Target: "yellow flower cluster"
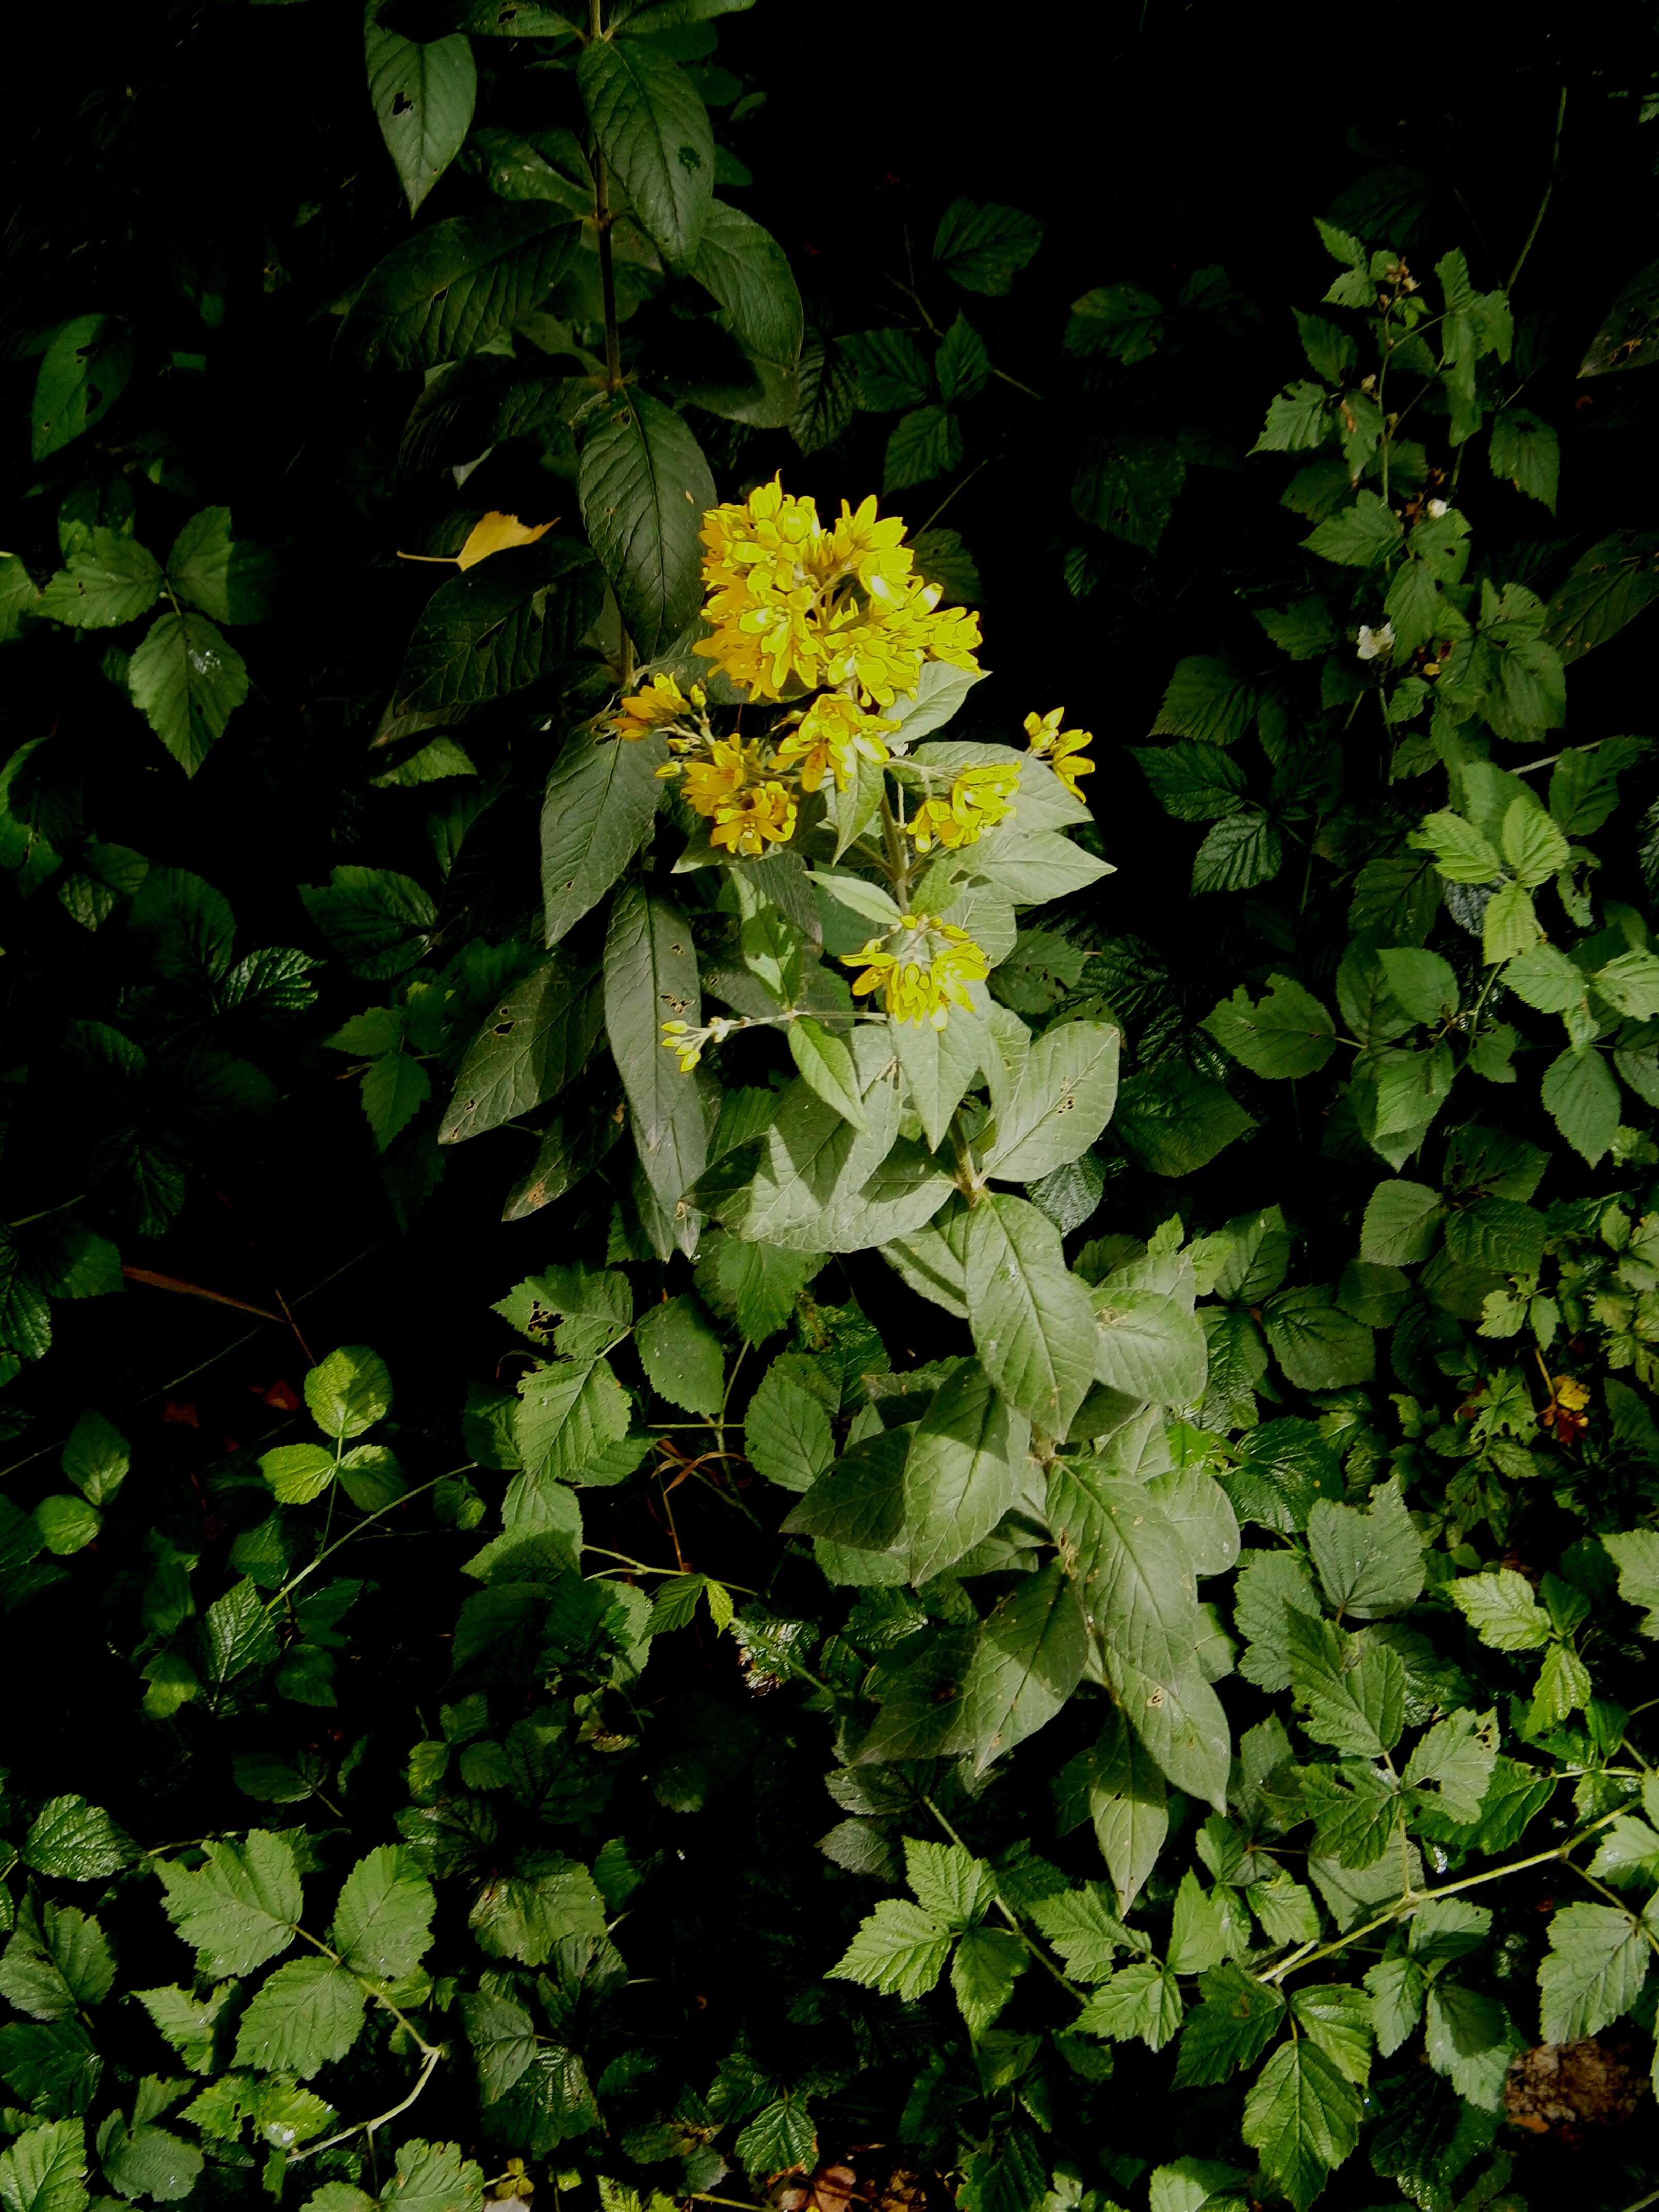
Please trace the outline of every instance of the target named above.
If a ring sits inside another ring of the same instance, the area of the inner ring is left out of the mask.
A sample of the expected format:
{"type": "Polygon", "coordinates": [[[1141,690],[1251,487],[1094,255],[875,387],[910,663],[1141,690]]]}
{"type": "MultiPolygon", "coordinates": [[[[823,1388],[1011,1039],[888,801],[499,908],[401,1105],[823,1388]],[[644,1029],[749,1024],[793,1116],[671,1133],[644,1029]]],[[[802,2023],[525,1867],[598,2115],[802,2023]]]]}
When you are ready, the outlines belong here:
{"type": "MultiPolygon", "coordinates": [[[[769,843],[787,842],[793,834],[797,816],[796,800],[782,782],[769,776],[758,744],[713,738],[702,757],[686,760],[672,758],[656,771],[659,778],[683,777],[684,797],[693,810],[711,822],[710,842],[735,854],[757,858],[769,843]]],[[[684,749],[690,740],[670,740],[684,749]]]]}
{"type": "Polygon", "coordinates": [[[867,714],[854,701],[842,694],[826,694],[815,700],[798,725],[783,737],[776,755],[778,765],[798,765],[802,788],[810,793],[818,790],[827,773],[832,775],[837,789],[845,791],[856,775],[860,758],[878,765],[890,757],[882,738],[900,726],[897,722],[867,714]]]}
{"type": "Polygon", "coordinates": [[[866,703],[885,707],[916,689],[923,665],[931,659],[975,670],[980,625],[973,611],[939,608],[940,590],[914,574],[914,554],[903,543],[904,525],[898,518],[879,519],[873,496],[825,528],[811,500],[786,494],[776,479],[755,489],[744,501],[709,510],[703,523],[705,615],[714,633],[695,647],[757,699],[781,699],[791,690],[848,686],[866,703]]]}
{"type": "Polygon", "coordinates": [[[653,677],[636,696],[621,700],[611,720],[615,735],[633,741],[649,736],[653,731],[684,721],[690,716],[702,720],[707,700],[702,685],[694,684],[687,698],[673,675],[661,674],[653,677]]]}
{"type": "Polygon", "coordinates": [[[976,842],[983,831],[1013,813],[1012,801],[1020,783],[1018,762],[1006,766],[990,764],[963,769],[956,778],[948,794],[925,799],[905,826],[920,852],[927,852],[936,842],[951,850],[976,842]]]}
{"type": "Polygon", "coordinates": [[[1092,733],[1085,731],[1061,731],[1065,709],[1061,707],[1042,717],[1033,713],[1026,717],[1024,724],[1030,753],[1048,760],[1056,775],[1073,798],[1081,800],[1078,779],[1094,771],[1097,763],[1081,756],[1083,749],[1092,742],[1092,733]]]}
{"type": "Polygon", "coordinates": [[[842,964],[864,969],[852,987],[855,994],[881,992],[889,1017],[896,1021],[945,1030],[951,1005],[972,1010],[968,983],[984,980],[989,971],[987,957],[962,928],[905,914],[887,941],[907,932],[909,937],[891,951],[879,939],[871,939],[858,954],[842,956],[842,964]]]}

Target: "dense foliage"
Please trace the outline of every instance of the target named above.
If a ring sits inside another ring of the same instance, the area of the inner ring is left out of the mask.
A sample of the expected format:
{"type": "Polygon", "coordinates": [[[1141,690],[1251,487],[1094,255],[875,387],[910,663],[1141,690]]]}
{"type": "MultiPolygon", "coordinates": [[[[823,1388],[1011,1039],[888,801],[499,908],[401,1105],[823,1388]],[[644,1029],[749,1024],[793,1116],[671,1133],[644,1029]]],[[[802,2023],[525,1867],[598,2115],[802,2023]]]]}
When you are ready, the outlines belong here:
{"type": "Polygon", "coordinates": [[[0,1600],[15,1693],[0,1825],[0,2202],[11,2212],[178,2202],[473,2212],[485,2201],[1148,2212],[1328,2203],[1476,2212],[1571,2188],[1608,2211],[1648,2199],[1659,1930],[1659,809],[1644,680],[1659,542],[1627,490],[1650,451],[1656,275],[1550,243],[1594,190],[1654,204],[1645,43],[1510,88],[1540,137],[1470,206],[1447,150],[1361,140],[1310,179],[1305,252],[1241,259],[1218,211],[1083,227],[1059,188],[1005,204],[960,161],[852,246],[819,229],[744,0],[393,0],[179,5],[41,121],[10,242],[14,495],[0,584],[4,667],[0,1600]],[[233,82],[257,82],[294,125],[246,169],[222,99],[223,204],[185,202],[180,128],[233,82]]]}

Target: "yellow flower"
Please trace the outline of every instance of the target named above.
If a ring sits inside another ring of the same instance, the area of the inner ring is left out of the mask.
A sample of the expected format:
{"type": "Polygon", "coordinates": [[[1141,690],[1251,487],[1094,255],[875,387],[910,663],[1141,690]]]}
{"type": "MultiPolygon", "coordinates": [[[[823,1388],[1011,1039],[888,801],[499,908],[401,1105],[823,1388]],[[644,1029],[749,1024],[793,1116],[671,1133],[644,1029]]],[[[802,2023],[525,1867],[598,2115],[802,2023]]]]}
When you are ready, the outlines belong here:
{"type": "Polygon", "coordinates": [[[1082,775],[1094,772],[1096,763],[1081,756],[1082,749],[1092,742],[1092,733],[1085,731],[1062,731],[1060,726],[1065,714],[1061,707],[1043,716],[1028,714],[1024,725],[1031,753],[1048,759],[1055,773],[1074,799],[1082,799],[1077,781],[1082,775]]]}
{"type": "Polygon", "coordinates": [[[685,762],[671,762],[657,773],[660,775],[683,774],[684,795],[690,806],[700,814],[710,817],[745,788],[755,763],[742,744],[736,740],[715,739],[710,744],[708,758],[685,762]]]}
{"type": "Polygon", "coordinates": [[[681,1074],[688,1074],[695,1069],[701,1059],[702,1031],[692,1031],[683,1020],[671,1020],[662,1024],[662,1045],[678,1055],[681,1074]]]}
{"type": "Polygon", "coordinates": [[[948,1024],[950,1006],[973,1008],[967,984],[983,980],[989,972],[987,957],[960,927],[904,915],[886,943],[898,939],[897,950],[890,951],[880,939],[871,939],[858,955],[842,956],[843,964],[865,969],[852,987],[855,995],[881,991],[890,1019],[911,1024],[927,1024],[940,1031],[948,1024]]]}
{"type": "Polygon", "coordinates": [[[796,803],[782,784],[773,780],[740,793],[728,803],[713,809],[714,826],[710,834],[712,844],[751,858],[763,854],[769,842],[787,842],[793,834],[797,814],[796,803]]]}
{"type": "Polygon", "coordinates": [[[982,832],[1011,814],[1020,777],[1018,762],[1007,765],[990,764],[963,769],[957,777],[948,794],[925,799],[906,826],[920,853],[928,851],[935,842],[951,849],[976,842],[982,832]]]}
{"type": "Polygon", "coordinates": [[[704,615],[714,633],[695,647],[757,698],[781,699],[793,689],[854,684],[865,702],[889,706],[896,696],[915,692],[922,666],[933,659],[973,669],[979,637],[977,615],[963,609],[939,611],[939,587],[917,580],[902,519],[879,517],[872,497],[825,530],[811,500],[787,495],[776,478],[750,492],[744,501],[718,506],[704,516],[704,615]]]}
{"type": "Polygon", "coordinates": [[[660,674],[652,678],[638,694],[621,701],[611,716],[611,726],[617,737],[634,741],[649,735],[653,731],[676,722],[703,708],[706,697],[702,685],[693,685],[689,698],[683,695],[673,675],[660,674]]]}
{"type": "Polygon", "coordinates": [[[866,714],[855,702],[840,694],[823,695],[811,705],[797,727],[787,733],[778,746],[776,759],[780,766],[799,765],[802,788],[810,793],[818,789],[827,773],[832,773],[837,790],[845,790],[854,776],[860,757],[879,764],[890,757],[881,736],[900,726],[896,722],[866,714]]]}

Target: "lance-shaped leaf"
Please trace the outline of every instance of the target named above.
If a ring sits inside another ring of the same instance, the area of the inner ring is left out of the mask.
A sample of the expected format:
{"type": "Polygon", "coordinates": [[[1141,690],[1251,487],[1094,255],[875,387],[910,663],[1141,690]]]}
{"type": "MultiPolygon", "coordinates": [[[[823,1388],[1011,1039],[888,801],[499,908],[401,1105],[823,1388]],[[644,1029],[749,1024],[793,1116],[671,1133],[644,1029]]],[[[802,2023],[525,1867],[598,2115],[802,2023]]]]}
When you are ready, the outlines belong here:
{"type": "Polygon", "coordinates": [[[556,1096],[586,1064],[601,1030],[602,1008],[595,970],[555,956],[514,987],[495,1006],[466,1050],[455,1079],[454,1093],[440,1131],[441,1143],[457,1143],[514,1120],[556,1096]]]}
{"type": "Polygon", "coordinates": [[[907,1430],[887,1430],[851,1448],[828,1472],[817,1479],[782,1525],[785,1533],[805,1534],[859,1550],[884,1553],[895,1546],[903,1532],[905,1512],[905,1462],[909,1440],[907,1430]]]}
{"type": "Polygon", "coordinates": [[[594,40],[584,47],[577,68],[578,86],[603,157],[614,170],[639,218],[665,258],[677,270],[689,269],[696,260],[707,223],[714,180],[714,146],[708,113],[690,78],[669,57],[634,40],[594,40]]]}
{"type": "Polygon", "coordinates": [[[944,1143],[951,1116],[971,1085],[976,1082],[990,1042],[980,1018],[964,1009],[953,1009],[945,1030],[935,1030],[929,1023],[890,1024],[890,1038],[930,1149],[936,1150],[944,1143]]]}
{"type": "Polygon", "coordinates": [[[460,149],[471,122],[477,77],[467,37],[455,34],[424,42],[406,39],[381,26],[371,15],[364,33],[370,98],[375,117],[413,215],[460,149]]]}
{"type": "Polygon", "coordinates": [[[382,726],[383,732],[459,713],[525,689],[560,671],[599,612],[601,581],[584,549],[566,539],[545,539],[474,566],[441,586],[428,601],[410,641],[394,696],[382,726]]]}
{"type": "Polygon", "coordinates": [[[1079,1021],[1062,1023],[1037,1039],[1009,1101],[998,1109],[996,1134],[985,1159],[986,1172],[1000,1180],[1030,1182],[1079,1158],[1097,1139],[1109,1118],[1116,1097],[1121,1034],[1114,1025],[1079,1021]]]}
{"type": "Polygon", "coordinates": [[[1094,1378],[1096,1329],[1087,1289],[1065,1264],[1059,1231],[1036,1208],[1012,1196],[986,1194],[969,1214],[966,1243],[965,1295],[975,1343],[986,1369],[1007,1400],[1046,1436],[1064,1437],[1094,1378]]]}
{"type": "Polygon", "coordinates": [[[542,879],[547,943],[555,945],[608,891],[651,830],[663,788],[655,771],[667,757],[665,740],[658,733],[644,739],[595,744],[580,731],[568,740],[549,779],[541,816],[542,879]]]}
{"type": "Polygon", "coordinates": [[[911,1582],[918,1586],[956,1563],[994,1528],[1013,1500],[1017,1468],[1024,1459],[1030,1439],[1030,1422],[1001,1398],[977,1360],[958,1360],[930,1402],[910,1441],[904,1475],[904,1527],[911,1582]]]}
{"type": "MultiPolygon", "coordinates": [[[[763,1140],[754,1176],[717,1208],[722,1223],[744,1239],[819,1251],[842,1249],[835,1213],[839,1201],[857,1200],[895,1145],[901,1115],[890,1046],[883,1026],[861,1024],[849,1041],[866,1127],[860,1131],[801,1078],[789,1086],[763,1140]]],[[[884,1231],[878,1226],[874,1233],[852,1243],[881,1242],[884,1231]]],[[[929,1171],[925,1159],[918,1167],[924,1182],[929,1171]]]]}
{"type": "Polygon", "coordinates": [[[619,893],[611,909],[605,953],[605,1003],[608,1038],[628,1097],[639,1157],[653,1190],[677,1229],[677,1238],[688,1250],[696,1239],[680,1201],[702,1171],[708,1155],[708,1127],[698,1086],[662,1042],[662,1024],[674,1019],[696,1027],[701,1017],[697,962],[689,923],[678,907],[632,883],[619,893]]]}
{"type": "Polygon", "coordinates": [[[1110,1479],[1089,1462],[1055,1462],[1049,1471],[1048,1518],[1100,1649],[1108,1680],[1126,1718],[1170,1780],[1220,1809],[1224,1803],[1231,1747],[1225,1717],[1195,1662],[1203,1634],[1192,1567],[1181,1537],[1139,1483],[1110,1479]]]}
{"type": "Polygon", "coordinates": [[[767,361],[793,365],[800,355],[805,323],[800,296],[786,254],[770,233],[741,210],[714,200],[708,209],[699,246],[690,272],[719,301],[726,325],[746,351],[767,361]]]}
{"type": "Polygon", "coordinates": [[[1114,1711],[1094,1752],[1089,1798],[1091,1820],[1115,1890],[1120,1912],[1127,1912],[1149,1877],[1167,1838],[1169,1822],[1167,1791],[1161,1769],[1119,1710],[1114,1711]]]}
{"type": "Polygon", "coordinates": [[[792,1055],[803,1079],[821,1100],[830,1106],[857,1131],[866,1133],[868,1127],[852,1053],[845,1040],[803,1015],[789,1024],[786,1031],[792,1055]]]}
{"type": "Polygon", "coordinates": [[[1046,1723],[1060,1710],[1076,1686],[1087,1659],[1088,1638],[1083,1614],[1070,1581],[1057,1562],[1022,1581],[981,1623],[953,1712],[954,1717],[942,1751],[971,1757],[978,1773],[1046,1723]]]}
{"type": "Polygon", "coordinates": [[[584,526],[616,593],[623,620],[642,659],[651,659],[679,637],[696,616],[701,593],[699,532],[704,514],[715,503],[715,489],[707,462],[690,428],[678,412],[629,386],[614,394],[588,425],[580,455],[578,487],[584,526]]]}
{"type": "Polygon", "coordinates": [[[337,343],[362,366],[404,370],[431,368],[477,351],[541,302],[566,269],[580,233],[568,210],[544,204],[500,204],[429,225],[386,257],[369,275],[342,323],[337,343]]]}

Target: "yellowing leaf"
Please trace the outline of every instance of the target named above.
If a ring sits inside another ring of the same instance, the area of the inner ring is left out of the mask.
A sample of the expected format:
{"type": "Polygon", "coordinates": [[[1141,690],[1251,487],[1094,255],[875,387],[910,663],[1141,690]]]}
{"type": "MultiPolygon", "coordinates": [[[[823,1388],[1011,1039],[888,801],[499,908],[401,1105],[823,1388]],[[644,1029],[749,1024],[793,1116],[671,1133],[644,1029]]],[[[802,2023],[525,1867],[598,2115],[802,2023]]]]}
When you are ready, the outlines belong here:
{"type": "Polygon", "coordinates": [[[526,525],[516,516],[493,510],[484,514],[471,532],[458,555],[451,556],[419,556],[399,552],[398,557],[408,560],[447,564],[452,562],[464,571],[498,551],[534,543],[555,526],[558,517],[535,526],[526,525]]]}

